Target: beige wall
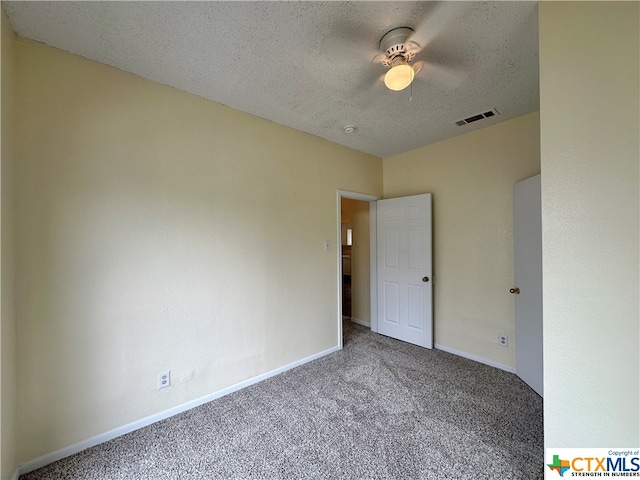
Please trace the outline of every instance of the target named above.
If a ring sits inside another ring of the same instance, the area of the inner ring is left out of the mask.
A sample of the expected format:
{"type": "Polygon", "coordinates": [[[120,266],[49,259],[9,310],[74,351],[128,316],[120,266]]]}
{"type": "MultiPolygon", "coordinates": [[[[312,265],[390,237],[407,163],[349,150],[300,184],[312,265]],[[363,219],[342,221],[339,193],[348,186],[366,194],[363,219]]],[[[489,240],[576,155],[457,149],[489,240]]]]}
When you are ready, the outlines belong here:
{"type": "Polygon", "coordinates": [[[369,202],[351,199],[342,198],[342,208],[348,216],[353,232],[353,244],[351,249],[352,261],[351,265],[352,271],[352,308],[351,317],[362,323],[370,324],[370,271],[371,267],[370,260],[370,239],[369,202]]]}
{"type": "Polygon", "coordinates": [[[31,41],[19,40],[18,49],[19,258],[18,293],[19,460],[24,461],[210,393],[337,345],[336,251],[324,252],[324,240],[336,240],[336,193],[338,189],[381,194],[381,160],[31,41]],[[156,373],[171,368],[173,386],[157,391],[156,373]]]}
{"type": "Polygon", "coordinates": [[[15,85],[14,78],[15,72],[14,35],[3,10],[1,16],[1,160],[0,168],[1,188],[0,213],[1,217],[0,232],[1,297],[0,354],[1,379],[0,384],[0,448],[1,452],[0,463],[0,479],[10,478],[16,467],[16,451],[15,447],[16,433],[16,317],[15,294],[15,206],[15,126],[14,97],[15,85]]]}
{"type": "Polygon", "coordinates": [[[539,11],[540,45],[541,132],[545,389],[545,444],[548,448],[640,446],[639,269],[640,47],[640,4],[636,2],[619,3],[609,2],[542,2],[539,11]]]}
{"type": "Polygon", "coordinates": [[[539,173],[539,116],[534,113],[468,133],[464,135],[391,157],[383,159],[384,198],[423,193],[433,193],[434,323],[434,344],[475,356],[513,369],[515,363],[514,342],[507,348],[498,345],[498,334],[505,333],[514,338],[514,302],[508,291],[513,285],[512,189],[515,182],[539,173]]]}

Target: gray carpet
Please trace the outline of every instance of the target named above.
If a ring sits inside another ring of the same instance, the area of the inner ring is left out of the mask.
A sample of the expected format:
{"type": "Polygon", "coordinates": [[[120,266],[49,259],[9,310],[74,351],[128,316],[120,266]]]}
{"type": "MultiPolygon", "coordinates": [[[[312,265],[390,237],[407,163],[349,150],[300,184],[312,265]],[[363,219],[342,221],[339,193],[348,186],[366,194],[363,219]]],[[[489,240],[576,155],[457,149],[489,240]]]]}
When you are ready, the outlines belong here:
{"type": "Polygon", "coordinates": [[[427,350],[372,333],[368,329],[347,323],[343,350],[197,408],[89,449],[20,477],[21,480],[58,479],[225,479],[229,478],[294,479],[372,478],[381,479],[543,479],[543,444],[542,399],[514,375],[437,350],[427,350]]]}

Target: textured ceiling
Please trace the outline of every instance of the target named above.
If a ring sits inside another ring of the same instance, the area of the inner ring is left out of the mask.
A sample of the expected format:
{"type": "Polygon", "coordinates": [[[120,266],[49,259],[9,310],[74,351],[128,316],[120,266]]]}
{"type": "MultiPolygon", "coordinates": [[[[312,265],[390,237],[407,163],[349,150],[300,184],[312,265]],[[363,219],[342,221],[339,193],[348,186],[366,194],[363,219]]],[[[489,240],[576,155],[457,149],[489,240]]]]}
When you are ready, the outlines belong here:
{"type": "Polygon", "coordinates": [[[54,2],[2,2],[14,30],[20,35],[107,64],[305,132],[382,158],[538,110],[538,65],[537,2],[133,2],[54,2]],[[425,47],[417,59],[427,62],[411,89],[395,92],[387,90],[381,80],[386,68],[371,61],[378,51],[379,40],[387,31],[401,25],[416,29],[415,39],[425,47]],[[458,128],[453,122],[496,107],[500,115],[458,128]],[[346,134],[343,127],[349,123],[358,127],[354,133],[346,134]]]}

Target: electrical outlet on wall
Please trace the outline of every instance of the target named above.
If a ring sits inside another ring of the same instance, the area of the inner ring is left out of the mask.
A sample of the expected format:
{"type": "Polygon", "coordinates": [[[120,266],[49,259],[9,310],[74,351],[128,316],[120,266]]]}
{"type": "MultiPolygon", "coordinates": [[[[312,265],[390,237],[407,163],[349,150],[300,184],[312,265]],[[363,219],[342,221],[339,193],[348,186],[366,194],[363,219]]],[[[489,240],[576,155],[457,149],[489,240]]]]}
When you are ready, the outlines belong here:
{"type": "Polygon", "coordinates": [[[172,384],[171,383],[170,371],[168,370],[169,371],[162,372],[158,374],[158,375],[157,382],[158,380],[157,388],[160,389],[168,387],[172,384]]]}
{"type": "Polygon", "coordinates": [[[499,343],[501,346],[508,347],[508,335],[504,334],[500,334],[498,337],[499,343]]]}

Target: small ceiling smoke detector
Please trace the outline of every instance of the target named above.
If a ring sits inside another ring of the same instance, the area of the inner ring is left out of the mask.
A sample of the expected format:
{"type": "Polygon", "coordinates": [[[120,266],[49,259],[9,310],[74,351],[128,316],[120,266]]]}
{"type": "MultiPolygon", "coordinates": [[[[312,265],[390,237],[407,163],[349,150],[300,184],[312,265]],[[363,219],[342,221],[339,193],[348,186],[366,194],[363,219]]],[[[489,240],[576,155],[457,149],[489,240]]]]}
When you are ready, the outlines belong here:
{"type": "Polygon", "coordinates": [[[344,132],[348,134],[354,133],[353,132],[356,130],[356,126],[352,125],[346,125],[344,128],[344,132]]]}

